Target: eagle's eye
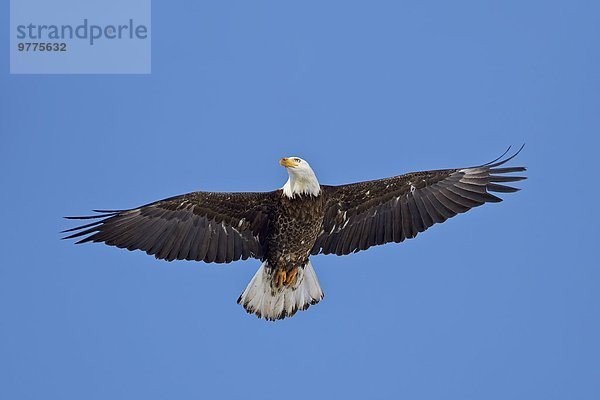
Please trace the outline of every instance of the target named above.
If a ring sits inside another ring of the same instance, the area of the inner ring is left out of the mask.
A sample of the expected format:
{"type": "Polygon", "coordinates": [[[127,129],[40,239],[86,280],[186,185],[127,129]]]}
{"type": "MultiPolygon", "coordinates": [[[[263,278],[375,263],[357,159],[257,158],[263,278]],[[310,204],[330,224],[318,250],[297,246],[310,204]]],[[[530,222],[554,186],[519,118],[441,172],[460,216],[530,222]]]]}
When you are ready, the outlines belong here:
{"type": "Polygon", "coordinates": [[[295,158],[294,161],[298,163],[301,163],[302,160],[298,158],[295,158]]]}

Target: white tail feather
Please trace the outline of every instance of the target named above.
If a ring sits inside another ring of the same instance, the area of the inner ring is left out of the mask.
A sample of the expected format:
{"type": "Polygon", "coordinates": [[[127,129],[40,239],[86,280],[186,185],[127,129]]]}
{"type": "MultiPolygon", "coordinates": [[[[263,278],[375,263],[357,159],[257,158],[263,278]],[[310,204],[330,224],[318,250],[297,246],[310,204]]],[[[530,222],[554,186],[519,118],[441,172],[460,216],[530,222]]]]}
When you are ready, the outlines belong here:
{"type": "Polygon", "coordinates": [[[296,281],[293,285],[274,288],[271,284],[274,274],[267,266],[266,260],[260,267],[246,288],[240,296],[237,302],[243,306],[248,313],[254,313],[260,318],[264,318],[268,320],[277,320],[292,316],[299,310],[305,310],[311,305],[318,303],[324,296],[313,268],[309,260],[304,267],[299,269],[296,281]]]}

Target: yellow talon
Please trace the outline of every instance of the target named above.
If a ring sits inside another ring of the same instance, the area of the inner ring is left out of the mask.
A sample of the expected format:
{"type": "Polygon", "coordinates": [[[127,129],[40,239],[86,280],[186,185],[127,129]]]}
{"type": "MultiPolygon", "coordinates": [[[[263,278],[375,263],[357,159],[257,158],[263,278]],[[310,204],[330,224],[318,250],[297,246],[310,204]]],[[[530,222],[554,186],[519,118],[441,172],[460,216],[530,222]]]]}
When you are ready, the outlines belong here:
{"type": "Polygon", "coordinates": [[[294,268],[287,276],[287,278],[285,281],[285,285],[288,286],[292,285],[296,280],[298,272],[298,268],[294,268]]]}
{"type": "Polygon", "coordinates": [[[281,269],[276,271],[275,279],[275,283],[277,287],[281,287],[285,282],[287,277],[287,274],[285,270],[281,270],[281,269]]]}

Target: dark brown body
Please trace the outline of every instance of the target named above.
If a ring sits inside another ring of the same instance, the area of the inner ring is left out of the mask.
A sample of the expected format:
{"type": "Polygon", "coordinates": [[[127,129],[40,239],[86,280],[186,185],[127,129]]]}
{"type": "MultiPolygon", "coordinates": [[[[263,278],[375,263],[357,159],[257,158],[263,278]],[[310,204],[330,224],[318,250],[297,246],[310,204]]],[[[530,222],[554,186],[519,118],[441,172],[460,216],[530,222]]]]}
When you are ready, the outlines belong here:
{"type": "Polygon", "coordinates": [[[324,215],[325,205],[324,196],[303,196],[297,195],[293,198],[282,195],[278,198],[280,204],[275,208],[277,212],[273,216],[271,231],[267,239],[266,259],[269,268],[275,273],[283,273],[279,280],[288,285],[294,282],[298,268],[303,268],[307,261],[314,244],[320,232],[324,215]]]}

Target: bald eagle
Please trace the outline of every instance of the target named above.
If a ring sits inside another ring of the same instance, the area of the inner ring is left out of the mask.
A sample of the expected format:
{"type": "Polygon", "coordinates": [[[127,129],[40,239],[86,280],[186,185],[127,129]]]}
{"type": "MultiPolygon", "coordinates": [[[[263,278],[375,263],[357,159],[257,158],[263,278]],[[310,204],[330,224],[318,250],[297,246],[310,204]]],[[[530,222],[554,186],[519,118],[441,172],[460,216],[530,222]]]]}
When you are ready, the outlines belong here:
{"type": "Polygon", "coordinates": [[[492,162],[474,167],[416,172],[383,179],[336,186],[320,185],[310,165],[299,157],[280,158],[279,164],[287,169],[289,178],[281,189],[269,192],[243,193],[195,192],[169,198],[128,210],[94,210],[97,215],[65,218],[94,221],[65,231],[70,234],[63,239],[81,238],[77,243],[98,242],[130,250],[142,250],[158,259],[173,260],[189,260],[224,263],[251,258],[261,260],[262,264],[237,301],[249,312],[268,320],[284,319],[319,302],[324,295],[310,260],[310,255],[325,254],[346,255],[391,242],[399,243],[416,236],[433,225],[488,202],[501,202],[492,192],[509,193],[520,189],[502,184],[526,179],[511,173],[525,171],[525,167],[501,167],[521,151],[523,146],[513,155],[504,159],[509,150],[492,162]]]}

